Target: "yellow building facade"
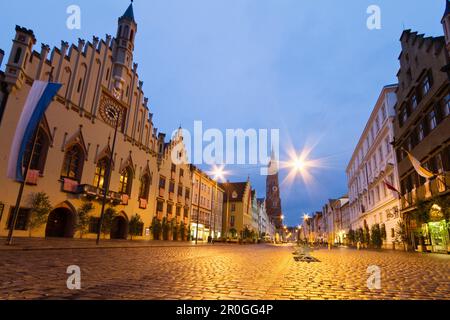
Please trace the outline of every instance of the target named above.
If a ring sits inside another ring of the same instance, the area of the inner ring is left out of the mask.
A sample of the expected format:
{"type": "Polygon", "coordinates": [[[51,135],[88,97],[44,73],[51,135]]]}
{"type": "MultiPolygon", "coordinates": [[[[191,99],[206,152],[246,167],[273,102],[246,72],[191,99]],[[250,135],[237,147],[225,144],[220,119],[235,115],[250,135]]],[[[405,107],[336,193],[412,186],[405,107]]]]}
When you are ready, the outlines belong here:
{"type": "Polygon", "coordinates": [[[208,241],[209,237],[216,239],[221,238],[222,232],[223,192],[225,191],[219,186],[218,182],[211,178],[204,172],[192,165],[191,168],[193,187],[192,193],[191,232],[191,238],[200,241],[208,241]]]}
{"type": "Polygon", "coordinates": [[[85,231],[85,238],[93,238],[97,232],[108,162],[112,159],[110,190],[107,195],[108,207],[113,207],[118,213],[106,238],[124,239],[128,237],[129,223],[133,216],[139,215],[142,221],[137,239],[152,239],[151,229],[154,216],[161,221],[165,218],[176,225],[189,224],[191,183],[190,171],[186,161],[173,161],[185,157],[181,130],[169,142],[165,142],[165,135],[156,131],[153,122],[153,117],[143,91],[143,82],[139,80],[137,63],[133,62],[134,43],[137,30],[132,4],[119,19],[115,38],[107,35],[103,40],[93,36],[92,42],[79,41],[77,46],[62,42],[61,47],[50,50],[50,46],[42,45],[40,52],[34,51],[36,40],[33,31],[17,26],[16,33],[4,73],[0,71],[0,86],[2,90],[0,101],[0,236],[7,236],[20,183],[6,178],[9,154],[18,121],[34,80],[49,80],[63,85],[49,107],[41,123],[15,231],[15,236],[28,236],[29,204],[33,194],[44,192],[49,196],[53,209],[45,223],[31,233],[37,237],[77,237],[81,234],[74,226],[78,219],[78,211],[84,201],[92,201],[94,208],[89,226],[85,231]],[[112,150],[115,125],[107,115],[110,106],[121,112],[114,154],[112,150]]]}

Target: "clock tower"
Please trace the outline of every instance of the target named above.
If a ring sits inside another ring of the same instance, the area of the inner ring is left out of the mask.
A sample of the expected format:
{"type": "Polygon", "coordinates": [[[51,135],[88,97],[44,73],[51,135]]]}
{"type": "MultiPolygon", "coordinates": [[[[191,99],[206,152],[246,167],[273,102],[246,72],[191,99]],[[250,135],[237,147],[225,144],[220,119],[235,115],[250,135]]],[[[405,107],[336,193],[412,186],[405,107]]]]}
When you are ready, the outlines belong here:
{"type": "Polygon", "coordinates": [[[269,218],[273,221],[276,228],[279,229],[283,228],[281,201],[279,184],[278,167],[278,162],[272,154],[272,158],[269,167],[269,174],[266,179],[266,208],[269,218]]]}

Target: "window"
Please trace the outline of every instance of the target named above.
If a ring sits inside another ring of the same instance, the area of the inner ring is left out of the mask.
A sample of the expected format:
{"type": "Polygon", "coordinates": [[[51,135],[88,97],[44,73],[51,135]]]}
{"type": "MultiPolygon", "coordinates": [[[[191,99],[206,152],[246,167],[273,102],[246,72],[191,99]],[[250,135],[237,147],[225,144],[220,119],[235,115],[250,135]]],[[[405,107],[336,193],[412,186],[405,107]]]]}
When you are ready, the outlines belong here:
{"type": "Polygon", "coordinates": [[[174,193],[175,191],[175,182],[171,181],[170,182],[169,187],[169,191],[170,193],[174,193]]]}
{"type": "Polygon", "coordinates": [[[163,213],[161,212],[163,212],[164,202],[162,201],[157,201],[157,212],[163,213]]]}
{"type": "Polygon", "coordinates": [[[417,130],[417,136],[418,142],[420,142],[424,139],[425,135],[423,123],[421,121],[418,125],[417,130]]]}
{"type": "Polygon", "coordinates": [[[230,216],[230,226],[232,226],[232,228],[235,224],[235,216],[230,216]]]}
{"type": "Polygon", "coordinates": [[[180,169],[180,172],[179,175],[181,179],[184,175],[184,170],[182,169],[180,169]]]}
{"type": "Polygon", "coordinates": [[[171,166],[171,172],[176,172],[176,166],[177,165],[173,164],[171,166]]]}
{"type": "Polygon", "coordinates": [[[450,113],[450,94],[449,94],[445,96],[443,105],[442,110],[442,116],[443,118],[447,117],[450,113]]]}
{"type": "Polygon", "coordinates": [[[79,181],[81,180],[82,173],[84,161],[84,153],[79,145],[74,145],[66,152],[65,156],[62,170],[61,175],[62,178],[67,178],[79,181]]]}
{"type": "Polygon", "coordinates": [[[89,233],[98,233],[99,227],[98,229],[100,218],[91,217],[89,221],[89,233]]]}
{"type": "Polygon", "coordinates": [[[185,208],[184,211],[184,218],[188,218],[189,213],[189,209],[187,208],[185,208]]]}
{"type": "Polygon", "coordinates": [[[132,179],[132,172],[131,168],[127,168],[123,170],[120,176],[119,189],[119,193],[131,195],[132,179]]]}
{"type": "Polygon", "coordinates": [[[231,204],[231,211],[234,212],[236,211],[236,204],[232,203],[234,204],[231,204]]]}
{"type": "Polygon", "coordinates": [[[81,90],[82,82],[82,78],[80,78],[78,84],[77,88],[77,92],[78,94],[81,90]]]}
{"type": "Polygon", "coordinates": [[[106,158],[102,158],[97,164],[94,180],[94,186],[100,189],[103,189],[105,180],[106,171],[108,164],[107,165],[108,159],[106,158]]]}
{"type": "MultiPolygon", "coordinates": [[[[39,128],[38,135],[34,149],[33,155],[31,160],[30,167],[31,170],[38,170],[41,174],[43,173],[47,156],[48,150],[50,146],[50,139],[48,134],[41,128],[39,128]]],[[[26,151],[25,152],[23,166],[25,167],[29,161],[31,152],[33,148],[31,140],[27,145],[26,151]]]]}
{"type": "Polygon", "coordinates": [[[176,207],[176,216],[181,216],[181,207],[176,207]]]}
{"type": "Polygon", "coordinates": [[[148,174],[144,174],[141,179],[140,184],[139,198],[142,199],[148,200],[149,194],[150,184],[150,177],[148,174]]]}
{"type": "Polygon", "coordinates": [[[168,203],[167,206],[167,215],[172,214],[173,212],[173,205],[168,203]]]}
{"type": "Polygon", "coordinates": [[[160,177],[159,184],[159,188],[161,189],[165,189],[166,187],[166,179],[164,177],[160,177]]]}
{"type": "MultiPolygon", "coordinates": [[[[17,230],[24,231],[28,229],[28,224],[30,213],[30,209],[22,208],[20,208],[16,219],[16,222],[14,230],[17,230]]],[[[10,210],[9,217],[7,223],[8,231],[12,228],[13,221],[13,216],[15,208],[16,207],[11,207],[10,210]]]]}
{"type": "Polygon", "coordinates": [[[130,37],[130,41],[133,41],[134,39],[134,30],[131,30],[130,37]]]}
{"type": "Polygon", "coordinates": [[[13,63],[16,64],[18,64],[20,60],[22,53],[22,48],[20,47],[18,47],[16,51],[16,53],[14,57],[13,63]]]}
{"type": "Polygon", "coordinates": [[[384,104],[381,109],[383,123],[385,121],[387,117],[386,107],[384,104]]]}
{"type": "Polygon", "coordinates": [[[427,76],[424,81],[422,87],[423,96],[427,95],[430,90],[431,86],[429,77],[427,76]]]}
{"type": "Polygon", "coordinates": [[[408,118],[408,115],[406,107],[405,106],[400,110],[399,117],[399,122],[400,126],[403,126],[406,122],[408,118]]]}
{"type": "Polygon", "coordinates": [[[436,114],[434,110],[432,110],[428,115],[428,121],[429,131],[430,131],[434,130],[437,126],[437,123],[436,114]]]}
{"type": "Polygon", "coordinates": [[[180,184],[178,187],[178,196],[182,197],[183,193],[183,186],[180,184]]]}
{"type": "Polygon", "coordinates": [[[416,109],[418,104],[417,95],[413,95],[411,99],[411,107],[413,111],[416,109]]]}
{"type": "Polygon", "coordinates": [[[188,200],[190,197],[190,189],[188,188],[186,188],[185,193],[185,198],[188,200]]]}

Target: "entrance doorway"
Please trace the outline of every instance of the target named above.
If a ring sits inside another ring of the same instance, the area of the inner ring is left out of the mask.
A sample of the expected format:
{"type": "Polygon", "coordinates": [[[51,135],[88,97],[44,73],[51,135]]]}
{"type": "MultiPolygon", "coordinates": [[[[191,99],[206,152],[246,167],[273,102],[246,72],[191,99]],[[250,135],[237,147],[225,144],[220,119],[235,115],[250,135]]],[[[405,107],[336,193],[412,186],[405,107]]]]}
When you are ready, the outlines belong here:
{"type": "Polygon", "coordinates": [[[70,209],[64,208],[57,208],[50,213],[48,219],[46,227],[46,237],[69,238],[73,238],[74,234],[74,215],[70,209]]]}
{"type": "Polygon", "coordinates": [[[121,215],[114,218],[112,224],[110,238],[113,239],[119,239],[126,240],[128,236],[128,222],[126,218],[121,215]]]}
{"type": "Polygon", "coordinates": [[[440,253],[447,253],[449,244],[449,236],[447,228],[447,224],[445,220],[437,222],[432,222],[428,223],[428,227],[431,239],[432,246],[433,252],[440,253]]]}

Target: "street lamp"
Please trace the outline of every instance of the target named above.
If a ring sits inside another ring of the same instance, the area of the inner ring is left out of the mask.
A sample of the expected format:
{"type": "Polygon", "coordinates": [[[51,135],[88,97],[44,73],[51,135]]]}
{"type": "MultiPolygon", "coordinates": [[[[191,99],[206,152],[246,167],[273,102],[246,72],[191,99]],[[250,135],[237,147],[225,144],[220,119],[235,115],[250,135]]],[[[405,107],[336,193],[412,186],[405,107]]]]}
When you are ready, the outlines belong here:
{"type": "Polygon", "coordinates": [[[305,223],[308,227],[308,234],[309,242],[311,242],[310,224],[309,219],[310,221],[310,216],[308,214],[304,214],[303,218],[305,223]]]}
{"type": "MultiPolygon", "coordinates": [[[[218,201],[218,180],[222,180],[222,182],[225,178],[226,172],[224,171],[224,167],[219,167],[215,166],[212,172],[215,182],[215,194],[214,209],[213,218],[214,216],[213,225],[213,243],[216,237],[216,215],[218,207],[219,202],[218,201]]],[[[228,197],[227,200],[228,202],[228,197]]]]}
{"type": "Polygon", "coordinates": [[[97,236],[96,244],[99,245],[100,240],[100,236],[103,222],[108,193],[109,193],[109,189],[111,178],[113,159],[115,151],[116,142],[119,125],[122,119],[122,112],[119,108],[112,105],[108,105],[105,110],[105,114],[109,121],[115,125],[114,135],[112,147],[110,155],[103,185],[104,192],[103,196],[101,214],[98,225],[97,236]]]}

